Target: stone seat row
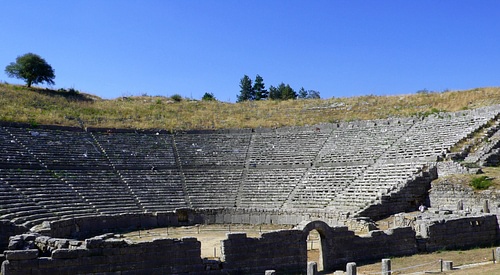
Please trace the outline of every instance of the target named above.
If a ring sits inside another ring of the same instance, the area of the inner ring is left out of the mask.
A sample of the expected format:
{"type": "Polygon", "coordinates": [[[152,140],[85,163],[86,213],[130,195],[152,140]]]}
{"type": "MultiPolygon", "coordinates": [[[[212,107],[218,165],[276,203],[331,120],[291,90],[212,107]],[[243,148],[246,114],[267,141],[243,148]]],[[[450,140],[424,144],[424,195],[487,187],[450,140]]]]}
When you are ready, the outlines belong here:
{"type": "Polygon", "coordinates": [[[182,178],[180,172],[177,170],[168,169],[170,170],[159,170],[155,171],[147,170],[119,170],[118,172],[123,180],[128,186],[143,208],[148,211],[170,211],[176,208],[186,207],[185,194],[182,185],[182,178]]]}

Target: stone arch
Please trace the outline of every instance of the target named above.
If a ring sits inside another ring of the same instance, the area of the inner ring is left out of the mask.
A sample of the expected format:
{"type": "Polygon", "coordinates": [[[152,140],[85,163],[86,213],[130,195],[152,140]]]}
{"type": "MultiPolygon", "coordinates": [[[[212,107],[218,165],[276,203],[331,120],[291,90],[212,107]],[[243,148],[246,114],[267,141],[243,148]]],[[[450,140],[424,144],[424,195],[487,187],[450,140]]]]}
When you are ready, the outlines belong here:
{"type": "Polygon", "coordinates": [[[320,237],[321,248],[320,253],[318,265],[324,269],[322,270],[329,270],[332,268],[329,263],[332,261],[328,258],[330,254],[331,245],[333,242],[333,230],[326,222],[319,220],[314,221],[304,221],[295,227],[295,229],[302,230],[302,241],[306,242],[309,234],[312,230],[316,230],[319,233],[320,237]]]}

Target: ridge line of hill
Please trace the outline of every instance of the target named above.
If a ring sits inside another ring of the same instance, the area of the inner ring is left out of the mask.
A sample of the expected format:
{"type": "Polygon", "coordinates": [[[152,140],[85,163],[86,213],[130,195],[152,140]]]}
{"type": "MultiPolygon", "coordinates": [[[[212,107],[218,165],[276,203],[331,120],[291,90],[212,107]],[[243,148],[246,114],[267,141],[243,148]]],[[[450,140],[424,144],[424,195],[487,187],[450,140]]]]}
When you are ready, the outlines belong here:
{"type": "Polygon", "coordinates": [[[144,96],[122,97],[110,100],[73,90],[67,91],[63,89],[55,90],[39,88],[27,88],[23,86],[0,83],[0,121],[7,123],[25,123],[33,126],[44,125],[52,125],[91,128],[111,128],[136,130],[163,129],[170,131],[273,128],[291,126],[302,126],[355,121],[412,117],[425,117],[435,113],[474,109],[491,105],[500,104],[500,87],[478,88],[464,91],[420,92],[414,94],[383,96],[370,95],[353,97],[278,101],[267,100],[263,101],[250,101],[238,103],[229,103],[217,101],[200,101],[188,99],[176,99],[160,96],[144,96]]]}

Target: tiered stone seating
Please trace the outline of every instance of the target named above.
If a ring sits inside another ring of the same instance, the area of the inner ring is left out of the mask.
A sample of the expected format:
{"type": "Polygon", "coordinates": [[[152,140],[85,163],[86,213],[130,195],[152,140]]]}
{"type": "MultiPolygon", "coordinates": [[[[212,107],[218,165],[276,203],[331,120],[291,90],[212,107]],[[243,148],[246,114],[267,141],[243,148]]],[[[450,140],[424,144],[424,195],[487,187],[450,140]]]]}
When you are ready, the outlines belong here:
{"type": "Polygon", "coordinates": [[[281,207],[291,192],[300,181],[307,170],[306,168],[296,168],[294,169],[250,169],[247,174],[245,180],[242,184],[239,207],[266,209],[276,209],[281,207]]]}
{"type": "Polygon", "coordinates": [[[199,169],[195,170],[184,170],[186,185],[189,194],[190,200],[192,206],[198,208],[235,207],[239,184],[242,179],[242,169],[217,169],[199,169]]]}
{"type": "Polygon", "coordinates": [[[321,167],[315,167],[308,171],[303,179],[297,187],[285,208],[300,208],[304,209],[313,208],[323,208],[327,205],[354,180],[361,175],[367,167],[367,165],[357,165],[353,166],[321,167]]]}
{"type": "Polygon", "coordinates": [[[383,195],[386,195],[393,191],[415,178],[415,176],[423,167],[423,163],[385,163],[381,162],[367,168],[362,175],[356,179],[343,190],[334,200],[330,202],[329,207],[336,210],[356,212],[373,203],[383,195]]]}
{"type": "Polygon", "coordinates": [[[500,121],[498,118],[489,129],[484,138],[480,143],[475,146],[477,146],[476,150],[470,153],[465,157],[464,162],[467,163],[478,163],[481,165],[488,165],[488,160],[491,156],[499,154],[500,142],[500,131],[498,131],[500,128],[500,121]]]}
{"type": "Polygon", "coordinates": [[[435,161],[437,156],[442,156],[448,152],[452,146],[486,124],[489,120],[493,118],[493,114],[487,113],[479,115],[476,112],[466,111],[454,113],[447,113],[430,116],[415,124],[412,128],[381,156],[381,159],[389,160],[392,159],[422,159],[430,161],[435,161]]]}
{"type": "Polygon", "coordinates": [[[39,161],[37,160],[23,147],[3,128],[5,127],[0,127],[0,167],[5,168],[20,168],[41,169],[42,167],[39,161]]]}
{"type": "Polygon", "coordinates": [[[16,141],[24,145],[30,152],[50,169],[95,169],[98,167],[102,169],[109,169],[109,163],[91,136],[87,133],[77,129],[71,130],[31,129],[11,127],[5,127],[6,130],[14,136],[16,141]]]}
{"type": "Polygon", "coordinates": [[[235,207],[265,209],[328,209],[355,212],[400,188],[416,177],[424,165],[444,154],[453,146],[498,115],[498,106],[476,110],[434,115],[423,118],[353,122],[324,125],[320,127],[303,127],[241,131],[191,132],[172,135],[163,133],[88,132],[67,128],[45,128],[33,129],[4,126],[0,128],[0,218],[8,218],[19,224],[32,225],[61,217],[92,214],[111,214],[150,211],[168,211],[182,207],[206,208],[235,207]]]}
{"type": "Polygon", "coordinates": [[[337,164],[350,163],[372,163],[382,155],[400,137],[405,134],[408,129],[413,125],[413,121],[408,119],[403,119],[399,120],[383,120],[355,122],[341,124],[338,128],[334,128],[330,136],[324,146],[319,155],[319,162],[324,165],[331,163],[337,164]]]}
{"type": "Polygon", "coordinates": [[[210,134],[206,133],[202,134],[188,134],[179,134],[175,136],[175,141],[182,166],[185,167],[216,166],[229,166],[244,167],[247,152],[250,140],[250,134],[222,134],[216,133],[210,134]]]}
{"type": "Polygon", "coordinates": [[[185,194],[182,185],[182,177],[180,172],[174,168],[169,170],[120,170],[119,172],[122,178],[141,205],[145,210],[150,212],[161,211],[171,211],[177,208],[183,208],[188,206],[185,200],[185,194]]]}
{"type": "Polygon", "coordinates": [[[110,170],[60,170],[54,172],[64,180],[84,198],[86,202],[93,206],[100,214],[115,214],[135,212],[143,212],[139,204],[129,188],[120,178],[116,173],[110,170]]]}
{"type": "Polygon", "coordinates": [[[101,147],[106,153],[112,164],[118,169],[140,169],[138,170],[153,169],[171,168],[176,166],[172,145],[172,141],[169,135],[162,134],[130,133],[111,133],[95,132],[93,135],[101,147]]]}
{"type": "MultiPolygon", "coordinates": [[[[58,219],[58,217],[42,206],[34,202],[30,196],[24,194],[3,180],[3,176],[0,179],[0,219],[8,219],[15,223],[29,227],[40,224],[44,221],[49,221],[58,219]]],[[[5,170],[0,170],[2,176],[5,170]]]]}
{"type": "Polygon", "coordinates": [[[69,185],[46,170],[19,170],[2,170],[0,176],[4,181],[26,197],[30,198],[33,202],[49,211],[54,215],[60,217],[69,217],[82,216],[92,214],[96,214],[96,211],[73,189],[69,185]]]}
{"type": "Polygon", "coordinates": [[[255,133],[253,137],[252,143],[249,149],[249,161],[250,167],[275,166],[285,166],[296,165],[310,167],[330,134],[326,132],[317,131],[313,129],[307,130],[302,129],[287,132],[283,131],[255,133]]]}

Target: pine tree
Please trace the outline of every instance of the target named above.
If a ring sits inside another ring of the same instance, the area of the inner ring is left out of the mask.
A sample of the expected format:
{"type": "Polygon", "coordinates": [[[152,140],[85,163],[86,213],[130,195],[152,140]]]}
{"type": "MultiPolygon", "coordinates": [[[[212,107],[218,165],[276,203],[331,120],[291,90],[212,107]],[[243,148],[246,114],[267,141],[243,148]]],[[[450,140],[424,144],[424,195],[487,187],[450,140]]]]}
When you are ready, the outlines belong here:
{"type": "Polygon", "coordinates": [[[293,90],[289,84],[284,85],[286,84],[281,83],[279,87],[277,88],[281,90],[281,99],[285,100],[292,99],[296,99],[297,97],[297,93],[293,90]]]}
{"type": "Polygon", "coordinates": [[[265,88],[265,85],[261,76],[257,74],[256,78],[255,79],[253,87],[253,91],[255,92],[255,100],[262,100],[268,98],[268,92],[265,88]]]}
{"type": "Polygon", "coordinates": [[[237,97],[237,102],[240,102],[250,100],[254,100],[255,98],[255,92],[252,85],[252,81],[247,75],[243,75],[245,76],[240,80],[240,93],[237,97]]]}
{"type": "Polygon", "coordinates": [[[278,88],[271,85],[269,88],[269,99],[274,100],[280,100],[281,98],[281,93],[279,89],[278,88]]]}
{"type": "Polygon", "coordinates": [[[308,95],[308,93],[302,86],[298,93],[298,98],[302,99],[306,99],[308,95]]]}

